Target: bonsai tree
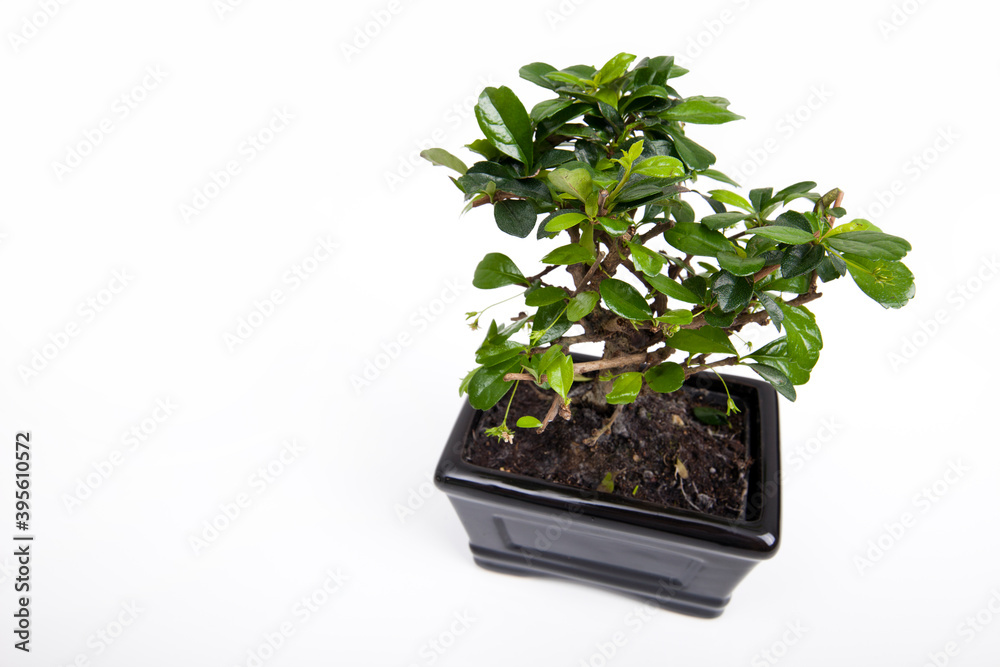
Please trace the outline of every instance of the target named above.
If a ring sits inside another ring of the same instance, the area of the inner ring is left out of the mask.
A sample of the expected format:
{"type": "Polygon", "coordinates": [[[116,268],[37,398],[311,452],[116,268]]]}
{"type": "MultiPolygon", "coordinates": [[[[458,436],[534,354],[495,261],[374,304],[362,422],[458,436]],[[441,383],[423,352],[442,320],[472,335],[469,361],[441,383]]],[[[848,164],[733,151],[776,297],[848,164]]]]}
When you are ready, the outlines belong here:
{"type": "MultiPolygon", "coordinates": [[[[570,420],[575,399],[617,406],[595,443],[622,409],[642,392],[674,392],[695,372],[740,364],[753,370],[789,400],[796,400],[796,386],[806,383],[823,347],[819,326],[806,304],[821,296],[817,286],[850,274],[859,289],[886,308],[902,308],[914,294],[914,276],[900,261],[910,249],[909,243],[860,218],[844,222],[843,192],[835,188],[821,195],[812,181],[802,181],[776,191],[770,187],[752,189],[746,196],[708,182],[740,187],[713,167],[717,157],[686,134],[690,125],[720,124],[740,119],[723,97],[681,96],[671,84],[687,72],[668,56],[643,59],[622,52],[598,69],[580,65],[560,70],[540,62],[521,68],[520,76],[552,93],[529,112],[509,87],[484,89],[474,112],[484,136],[466,146],[481,158],[471,166],[439,147],[423,152],[425,159],[457,171],[453,181],[472,208],[490,205],[500,231],[519,238],[536,237],[544,268],[528,276],[507,255],[488,252],[475,269],[473,285],[484,290],[518,285],[525,310],[503,325],[491,320],[475,358],[478,365],[462,381],[460,390],[476,409],[488,410],[525,381],[553,394],[547,414],[516,416],[517,427],[544,429],[558,415],[570,420]],[[741,352],[731,340],[747,324],[774,325],[778,337],[758,349],[741,352]],[[591,342],[604,343],[603,359],[574,363],[571,346],[591,342]]],[[[486,433],[507,440],[513,439],[509,401],[504,419],[486,433]]],[[[476,330],[485,310],[467,314],[476,330]]],[[[737,407],[730,397],[726,414],[737,407]]]]}

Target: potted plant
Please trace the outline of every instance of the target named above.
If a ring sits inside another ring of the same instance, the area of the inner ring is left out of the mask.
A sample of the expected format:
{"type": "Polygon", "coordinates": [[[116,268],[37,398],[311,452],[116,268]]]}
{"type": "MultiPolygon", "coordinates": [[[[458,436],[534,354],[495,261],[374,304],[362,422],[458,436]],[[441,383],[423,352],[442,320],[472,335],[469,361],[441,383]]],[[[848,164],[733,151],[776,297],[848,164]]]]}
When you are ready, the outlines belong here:
{"type": "Polygon", "coordinates": [[[487,330],[473,369],[461,383],[460,393],[468,397],[438,465],[435,482],[448,494],[468,532],[474,557],[480,565],[509,572],[549,574],[587,581],[654,600],[665,607],[702,616],[719,616],[736,585],[759,560],[772,556],[779,545],[780,483],[777,393],[792,401],[818,360],[823,339],[808,303],[821,296],[818,287],[850,274],[860,290],[886,308],[901,308],[914,294],[913,276],[901,262],[911,245],[864,220],[845,221],[840,189],[819,195],[813,182],[750,190],[746,198],[728,187],[739,186],[713,167],[717,157],[687,134],[690,125],[717,125],[739,119],[723,97],[681,96],[672,84],[687,71],[668,57],[641,59],[622,52],[598,69],[580,65],[560,70],[540,62],[521,68],[521,77],[548,90],[551,96],[528,111],[511,89],[488,87],[480,95],[475,116],[484,135],[466,147],[479,156],[472,167],[442,148],[426,150],[424,158],[458,172],[452,179],[472,209],[488,205],[501,232],[541,245],[541,269],[528,273],[503,253],[488,252],[475,269],[473,285],[484,290],[516,287],[517,316],[485,326],[484,310],[467,314],[472,328],[487,330]],[[738,333],[749,325],[774,326],[773,341],[744,349],[738,333]],[[761,380],[717,374],[717,368],[738,365],[751,369],[761,380]],[[574,354],[580,344],[604,344],[600,359],[574,354]]]}

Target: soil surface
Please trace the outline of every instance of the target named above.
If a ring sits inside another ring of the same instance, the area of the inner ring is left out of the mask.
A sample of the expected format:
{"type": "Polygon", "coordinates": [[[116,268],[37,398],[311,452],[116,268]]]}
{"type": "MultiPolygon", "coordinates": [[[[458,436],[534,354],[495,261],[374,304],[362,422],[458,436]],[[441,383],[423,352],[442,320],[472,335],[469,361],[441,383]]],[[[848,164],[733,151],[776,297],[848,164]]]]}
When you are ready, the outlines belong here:
{"type": "Polygon", "coordinates": [[[625,405],[608,432],[594,444],[587,443],[611,416],[615,406],[597,406],[579,398],[573,401],[571,421],[557,417],[541,435],[534,429],[514,428],[515,415],[544,416],[552,402],[530,387],[522,387],[513,400],[509,424],[515,431],[513,444],[486,436],[484,429],[501,424],[509,396],[483,415],[462,456],[469,463],[606,494],[600,487],[608,472],[613,474],[614,487],[610,495],[637,499],[663,506],[682,508],[731,519],[746,517],[747,475],[751,462],[745,447],[743,413],[735,413],[728,418],[728,425],[712,426],[697,420],[692,411],[697,405],[724,409],[726,395],[686,387],[671,394],[642,394],[633,404],[625,405]]]}

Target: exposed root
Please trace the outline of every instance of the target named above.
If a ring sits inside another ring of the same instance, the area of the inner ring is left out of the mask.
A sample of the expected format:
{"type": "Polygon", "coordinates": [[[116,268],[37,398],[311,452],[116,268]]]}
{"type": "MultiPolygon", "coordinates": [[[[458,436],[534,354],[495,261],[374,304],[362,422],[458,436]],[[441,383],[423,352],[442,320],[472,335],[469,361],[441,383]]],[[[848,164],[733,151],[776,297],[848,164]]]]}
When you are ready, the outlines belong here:
{"type": "Polygon", "coordinates": [[[622,411],[624,404],[618,404],[609,419],[602,425],[600,429],[595,430],[591,436],[584,440],[584,444],[591,446],[596,445],[601,438],[609,432],[612,426],[622,411]]]}

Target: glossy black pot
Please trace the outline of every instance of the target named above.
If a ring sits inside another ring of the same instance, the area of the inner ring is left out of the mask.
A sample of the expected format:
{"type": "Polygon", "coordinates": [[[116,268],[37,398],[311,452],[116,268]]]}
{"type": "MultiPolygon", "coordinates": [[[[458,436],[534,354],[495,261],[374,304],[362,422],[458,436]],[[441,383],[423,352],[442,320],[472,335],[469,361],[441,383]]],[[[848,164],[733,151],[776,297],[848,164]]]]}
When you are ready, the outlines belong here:
{"type": "MultiPolygon", "coordinates": [[[[758,562],[774,555],[779,545],[780,503],[779,434],[777,396],[773,388],[764,382],[726,375],[727,386],[746,418],[744,437],[753,463],[749,471],[746,519],[732,520],[589,491],[469,464],[462,454],[482,414],[465,403],[437,466],[435,484],[448,495],[469,535],[474,560],[483,567],[508,573],[552,575],[591,583],[652,601],[665,608],[702,617],[718,617],[729,602],[732,591],[758,562]]],[[[723,392],[722,383],[713,375],[700,374],[689,379],[686,385],[711,392],[723,392]]]]}

